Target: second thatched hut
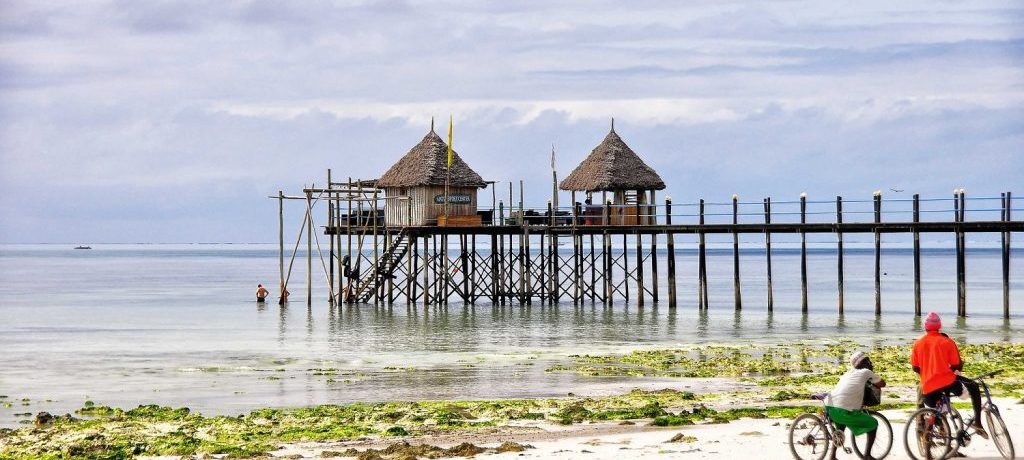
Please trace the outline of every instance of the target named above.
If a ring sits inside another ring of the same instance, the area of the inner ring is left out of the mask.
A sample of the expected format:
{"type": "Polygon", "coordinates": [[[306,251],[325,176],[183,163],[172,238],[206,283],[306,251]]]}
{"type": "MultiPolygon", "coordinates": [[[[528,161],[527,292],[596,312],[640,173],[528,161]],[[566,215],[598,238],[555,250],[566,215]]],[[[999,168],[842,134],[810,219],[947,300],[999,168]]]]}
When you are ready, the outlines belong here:
{"type": "Polygon", "coordinates": [[[602,141],[559,185],[562,190],[586,192],[589,198],[594,192],[602,192],[602,198],[607,198],[607,193],[611,193],[612,210],[608,222],[603,222],[601,210],[603,203],[595,203],[586,207],[587,222],[595,224],[632,225],[646,225],[655,223],[654,209],[655,191],[665,189],[665,184],[656,171],[646,164],[621,138],[615,131],[613,121],[610,131],[602,141]]]}

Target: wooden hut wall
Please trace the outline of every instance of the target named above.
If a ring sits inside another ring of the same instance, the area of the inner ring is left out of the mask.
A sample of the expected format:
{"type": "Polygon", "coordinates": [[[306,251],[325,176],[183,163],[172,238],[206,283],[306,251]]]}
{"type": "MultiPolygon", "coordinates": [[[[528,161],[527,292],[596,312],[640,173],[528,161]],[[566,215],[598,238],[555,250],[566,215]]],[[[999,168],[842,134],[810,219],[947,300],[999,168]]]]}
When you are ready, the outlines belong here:
{"type": "MultiPolygon", "coordinates": [[[[386,194],[387,198],[403,196],[407,193],[410,198],[412,214],[411,225],[429,225],[436,224],[438,216],[443,215],[445,207],[443,202],[444,186],[424,186],[405,188],[386,188],[386,194]],[[439,202],[434,199],[439,196],[443,198],[439,202]]],[[[448,208],[449,215],[456,216],[475,215],[477,211],[477,187],[450,187],[449,194],[452,198],[448,208]],[[468,203],[460,203],[454,202],[456,198],[468,196],[468,203]]],[[[409,225],[406,214],[409,207],[405,200],[393,199],[387,199],[385,217],[389,225],[400,226],[409,225]]]]}

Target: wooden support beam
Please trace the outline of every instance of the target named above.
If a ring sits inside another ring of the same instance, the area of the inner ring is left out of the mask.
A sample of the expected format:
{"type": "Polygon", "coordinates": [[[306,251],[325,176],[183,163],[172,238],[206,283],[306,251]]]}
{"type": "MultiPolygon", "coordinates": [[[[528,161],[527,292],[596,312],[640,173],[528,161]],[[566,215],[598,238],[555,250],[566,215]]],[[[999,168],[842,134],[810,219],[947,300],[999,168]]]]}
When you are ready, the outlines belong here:
{"type": "Polygon", "coordinates": [[[430,268],[431,264],[430,249],[430,243],[431,237],[425,235],[423,239],[423,302],[424,306],[429,305],[431,297],[430,280],[430,268]]]}
{"type": "MultiPolygon", "coordinates": [[[[874,277],[875,299],[875,315],[881,315],[881,271],[880,267],[881,263],[881,243],[880,232],[876,229],[874,232],[874,277]]],[[[881,207],[882,201],[881,192],[875,192],[873,200],[874,206],[874,221],[876,224],[881,222],[881,207]]]]}
{"type": "Polygon", "coordinates": [[[307,261],[306,285],[307,295],[307,307],[312,306],[312,231],[313,223],[311,197],[311,192],[305,192],[307,212],[306,215],[306,225],[307,253],[306,257],[307,261]]]}
{"type": "MultiPolygon", "coordinates": [[[[960,317],[967,317],[967,297],[966,274],[966,233],[961,229],[958,233],[960,241],[959,268],[959,287],[960,297],[959,301],[960,309],[960,317]]],[[[960,189],[959,197],[960,213],[959,221],[962,223],[966,220],[966,201],[964,189],[960,189]]]]}
{"type": "Polygon", "coordinates": [[[766,252],[766,270],[767,292],[767,307],[768,311],[773,311],[773,292],[772,267],[771,231],[766,228],[771,224],[771,198],[768,197],[763,200],[764,215],[764,219],[766,226],[765,236],[766,252]]]}
{"type": "Polygon", "coordinates": [[[612,301],[613,291],[611,263],[611,238],[606,230],[603,235],[603,249],[602,254],[603,260],[604,282],[604,301],[605,305],[610,305],[612,301]]]}
{"type": "MultiPolygon", "coordinates": [[[[807,273],[806,232],[802,230],[800,231],[801,246],[801,311],[806,314],[808,311],[807,273]]],[[[802,193],[800,197],[800,218],[801,224],[806,224],[806,194],[802,193]]]]}
{"type": "MultiPolygon", "coordinates": [[[[1011,233],[1008,231],[1003,231],[1001,240],[1002,252],[1002,276],[1003,298],[1003,315],[1005,319],[1010,319],[1010,289],[1009,280],[1010,268],[1011,246],[1011,233]]],[[[1011,219],[1012,201],[1012,192],[1005,192],[1003,200],[1003,205],[1002,220],[1008,223],[1011,219]]]]}
{"type": "Polygon", "coordinates": [[[284,248],[283,225],[283,191],[279,191],[278,195],[279,215],[279,276],[280,274],[279,293],[282,304],[284,299],[283,294],[285,290],[284,259],[284,248]]]}
{"type": "MultiPolygon", "coordinates": [[[[913,255],[914,299],[914,312],[915,316],[921,316],[922,312],[921,285],[921,262],[920,233],[916,228],[913,232],[913,255]]],[[[919,194],[913,194],[913,222],[916,223],[920,221],[920,201],[919,194]]]]}
{"type": "Polygon", "coordinates": [[[636,260],[636,270],[637,300],[638,306],[642,307],[645,303],[644,280],[644,271],[642,239],[643,238],[642,234],[638,233],[634,235],[635,240],[636,260]]]}
{"type": "MultiPolygon", "coordinates": [[[[843,234],[841,227],[837,232],[837,259],[838,301],[838,311],[840,315],[844,314],[844,293],[845,289],[844,282],[844,245],[843,234]]],[[[843,219],[842,200],[842,196],[836,196],[836,218],[837,224],[842,224],[843,219]]]]}
{"type": "MultiPolygon", "coordinates": [[[[667,280],[669,304],[670,309],[676,308],[677,304],[676,279],[676,266],[674,242],[674,235],[671,231],[666,234],[667,243],[667,280]]],[[[666,225],[671,225],[672,213],[672,202],[671,197],[666,197],[666,225]]]]}
{"type": "MultiPolygon", "coordinates": [[[[652,297],[652,301],[656,303],[659,301],[659,291],[657,245],[658,233],[651,233],[651,250],[650,254],[651,266],[651,281],[652,287],[651,291],[652,297]]],[[[649,217],[651,225],[657,225],[657,205],[655,199],[655,190],[650,190],[650,205],[645,207],[652,214],[649,217]]]]}
{"type": "MultiPolygon", "coordinates": [[[[732,234],[733,238],[733,264],[734,288],[735,310],[742,310],[742,302],[739,253],[739,233],[734,231],[732,234]]],[[[732,198],[732,221],[733,225],[738,225],[738,195],[734,194],[732,198]]]]}
{"type": "Polygon", "coordinates": [[[698,276],[699,280],[698,285],[698,303],[699,309],[704,310],[708,309],[709,304],[707,283],[706,260],[706,245],[705,234],[702,227],[705,225],[705,203],[703,199],[699,199],[699,225],[701,228],[698,235],[698,276]]]}
{"type": "Polygon", "coordinates": [[[501,252],[498,250],[499,246],[498,241],[498,235],[492,233],[491,237],[490,252],[490,262],[491,284],[490,298],[492,305],[499,305],[499,285],[501,282],[502,278],[499,271],[499,260],[501,252]]]}
{"type": "MultiPolygon", "coordinates": [[[[335,235],[331,234],[329,241],[329,257],[328,259],[329,273],[328,277],[329,291],[333,291],[335,283],[335,262],[336,258],[335,249],[335,235]]],[[[327,226],[335,226],[334,215],[334,202],[328,201],[327,204],[327,226]]],[[[331,169],[327,168],[327,188],[331,188],[331,169]]],[[[335,300],[333,294],[329,299],[329,304],[334,305],[335,300]]]]}

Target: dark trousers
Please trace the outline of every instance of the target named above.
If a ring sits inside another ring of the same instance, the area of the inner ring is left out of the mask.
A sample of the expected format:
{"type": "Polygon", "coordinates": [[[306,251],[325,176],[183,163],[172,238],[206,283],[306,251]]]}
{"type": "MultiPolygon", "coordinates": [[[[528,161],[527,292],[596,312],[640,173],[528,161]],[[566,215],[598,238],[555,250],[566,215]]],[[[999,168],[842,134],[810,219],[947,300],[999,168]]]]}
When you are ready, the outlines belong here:
{"type": "Polygon", "coordinates": [[[965,388],[969,394],[972,402],[974,413],[974,423],[981,423],[980,413],[981,409],[981,397],[979,385],[974,381],[961,376],[957,376],[956,380],[948,386],[924,395],[923,402],[925,406],[934,408],[940,399],[942,394],[955,395],[961,395],[965,388]]]}

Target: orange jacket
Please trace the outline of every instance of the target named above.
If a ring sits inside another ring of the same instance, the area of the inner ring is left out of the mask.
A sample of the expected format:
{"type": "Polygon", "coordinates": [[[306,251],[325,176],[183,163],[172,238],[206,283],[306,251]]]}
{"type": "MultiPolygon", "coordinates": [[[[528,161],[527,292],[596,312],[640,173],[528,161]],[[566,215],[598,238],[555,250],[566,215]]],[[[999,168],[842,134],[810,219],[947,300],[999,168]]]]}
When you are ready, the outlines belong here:
{"type": "Polygon", "coordinates": [[[954,341],[937,331],[929,331],[914,343],[910,357],[910,362],[912,366],[920,368],[921,390],[923,394],[928,394],[952,384],[957,378],[952,368],[962,364],[958,347],[954,341]]]}

